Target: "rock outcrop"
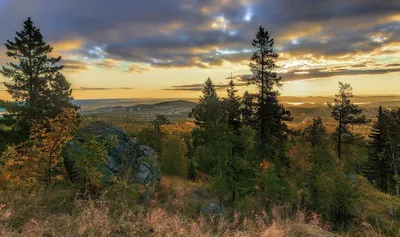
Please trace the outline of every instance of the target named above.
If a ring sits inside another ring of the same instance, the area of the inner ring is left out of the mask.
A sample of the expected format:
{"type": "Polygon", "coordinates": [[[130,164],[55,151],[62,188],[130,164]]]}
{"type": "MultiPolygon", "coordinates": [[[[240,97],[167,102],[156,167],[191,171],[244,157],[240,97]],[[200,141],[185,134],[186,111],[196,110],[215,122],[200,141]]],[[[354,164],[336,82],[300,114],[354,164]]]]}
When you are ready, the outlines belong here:
{"type": "MultiPolygon", "coordinates": [[[[75,141],[79,138],[79,134],[91,134],[95,135],[102,140],[113,138],[115,139],[115,143],[108,150],[106,159],[107,161],[103,167],[99,167],[104,176],[104,183],[108,183],[116,177],[125,180],[130,183],[153,184],[160,179],[160,169],[158,163],[158,158],[156,152],[149,147],[141,145],[131,138],[119,128],[110,123],[101,121],[96,121],[82,128],[72,140],[68,142],[64,150],[73,148],[72,149],[78,152],[82,150],[75,141]]],[[[67,151],[63,153],[65,163],[69,176],[74,179],[79,176],[79,169],[73,167],[73,163],[68,157],[67,151]]]]}

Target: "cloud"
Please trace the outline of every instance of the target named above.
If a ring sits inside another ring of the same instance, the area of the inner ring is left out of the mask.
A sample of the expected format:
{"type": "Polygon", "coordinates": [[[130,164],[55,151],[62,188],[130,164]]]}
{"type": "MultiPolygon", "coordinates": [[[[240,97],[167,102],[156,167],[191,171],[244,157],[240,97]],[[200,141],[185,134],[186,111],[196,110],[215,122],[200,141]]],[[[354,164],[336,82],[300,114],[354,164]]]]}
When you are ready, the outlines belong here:
{"type": "Polygon", "coordinates": [[[113,69],[117,66],[117,62],[115,60],[111,59],[105,59],[100,62],[95,63],[96,66],[104,69],[113,69]]]}
{"type": "Polygon", "coordinates": [[[128,70],[124,71],[126,73],[142,73],[148,71],[150,71],[150,68],[148,67],[143,67],[139,65],[131,65],[128,70]]]}
{"type": "MultiPolygon", "coordinates": [[[[331,69],[323,68],[312,69],[304,70],[295,69],[287,72],[279,73],[278,72],[278,76],[282,77],[282,81],[290,81],[299,80],[316,79],[325,78],[337,76],[343,76],[366,75],[378,75],[383,74],[400,72],[400,65],[394,64],[385,64],[383,69],[379,68],[371,69],[357,69],[360,68],[366,68],[366,66],[357,64],[352,66],[344,67],[336,67],[331,69]],[[386,68],[390,66],[392,68],[386,68]]],[[[234,79],[247,82],[252,76],[251,74],[244,74],[242,75],[235,75],[234,79]]]]}
{"type": "Polygon", "coordinates": [[[77,90],[90,91],[94,91],[111,90],[132,90],[135,88],[127,87],[122,87],[110,88],[94,87],[81,87],[79,88],[75,88],[72,90],[77,90]]]}
{"type": "Polygon", "coordinates": [[[364,0],[340,0],[326,1],[304,0],[272,0],[268,1],[256,0],[152,0],[121,0],[116,2],[107,0],[88,1],[70,0],[57,1],[49,0],[21,0],[7,2],[0,17],[1,42],[14,37],[15,31],[21,28],[21,22],[30,15],[41,29],[46,40],[54,43],[55,51],[64,53],[68,59],[69,54],[79,55],[79,60],[86,63],[70,62],[65,68],[76,72],[88,69],[87,61],[94,60],[93,65],[107,69],[116,68],[115,60],[141,66],[133,66],[125,72],[139,73],[158,68],[184,68],[188,67],[207,68],[223,67],[231,63],[241,65],[247,64],[251,54],[251,42],[259,25],[264,25],[276,40],[276,48],[281,55],[280,63],[297,62],[302,61],[314,69],[325,66],[329,68],[334,61],[340,61],[344,64],[351,62],[358,62],[364,58],[375,58],[379,55],[389,54],[396,55],[400,52],[399,42],[400,36],[399,17],[400,1],[364,0]]]}
{"type": "MultiPolygon", "coordinates": [[[[162,90],[184,91],[202,91],[204,87],[204,84],[188,84],[186,85],[181,85],[173,86],[170,88],[166,88],[162,90]]],[[[223,90],[228,88],[230,86],[227,84],[216,84],[215,86],[216,90],[223,90]]],[[[247,86],[247,83],[245,82],[238,82],[240,83],[236,83],[236,87],[247,86]]]]}
{"type": "Polygon", "coordinates": [[[361,75],[374,75],[390,73],[396,72],[400,72],[400,68],[395,68],[393,69],[378,69],[356,70],[350,70],[344,69],[332,71],[316,69],[311,69],[313,70],[306,71],[306,73],[301,73],[304,71],[294,71],[287,73],[281,74],[279,75],[283,77],[283,80],[287,81],[294,80],[299,80],[315,78],[324,78],[336,76],[340,76],[361,75]]]}
{"type": "Polygon", "coordinates": [[[88,70],[90,69],[90,65],[84,62],[78,60],[64,59],[61,62],[64,66],[63,70],[68,72],[72,72],[74,73],[83,71],[88,70]]]}
{"type": "Polygon", "coordinates": [[[70,40],[54,42],[51,42],[50,44],[53,48],[54,52],[66,52],[71,51],[78,50],[83,48],[85,43],[84,42],[83,40],[76,39],[72,39],[70,40]]]}

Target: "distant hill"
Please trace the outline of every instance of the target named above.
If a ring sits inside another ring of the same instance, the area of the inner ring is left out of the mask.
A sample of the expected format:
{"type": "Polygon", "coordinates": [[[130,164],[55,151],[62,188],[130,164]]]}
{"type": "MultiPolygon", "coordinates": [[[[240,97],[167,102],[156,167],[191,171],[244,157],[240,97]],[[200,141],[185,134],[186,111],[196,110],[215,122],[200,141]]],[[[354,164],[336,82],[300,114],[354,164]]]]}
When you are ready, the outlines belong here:
{"type": "Polygon", "coordinates": [[[153,106],[160,107],[165,107],[174,106],[183,107],[194,108],[197,103],[185,100],[177,100],[173,101],[167,101],[154,104],[153,105],[153,106]]]}
{"type": "MultiPolygon", "coordinates": [[[[131,111],[136,110],[136,111],[145,110],[162,110],[167,109],[165,110],[172,109],[180,108],[183,109],[192,109],[196,104],[197,103],[184,100],[176,100],[174,101],[168,101],[152,104],[140,104],[132,106],[124,107],[126,109],[131,111]]],[[[121,107],[123,106],[118,106],[121,107]]]]}
{"type": "Polygon", "coordinates": [[[172,101],[168,101],[160,102],[152,104],[140,104],[129,106],[120,106],[102,107],[90,110],[81,111],[82,114],[88,114],[109,113],[119,112],[122,113],[131,113],[160,114],[183,115],[187,115],[191,110],[191,109],[195,107],[196,103],[194,102],[183,100],[174,100],[172,101]]]}

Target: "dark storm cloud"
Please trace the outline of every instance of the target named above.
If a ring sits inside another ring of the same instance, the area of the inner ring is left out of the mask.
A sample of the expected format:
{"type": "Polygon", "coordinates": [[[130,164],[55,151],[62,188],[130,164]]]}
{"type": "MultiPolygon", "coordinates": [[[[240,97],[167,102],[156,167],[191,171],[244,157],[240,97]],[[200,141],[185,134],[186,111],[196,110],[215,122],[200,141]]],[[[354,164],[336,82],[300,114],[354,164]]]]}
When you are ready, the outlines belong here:
{"type": "MultiPolygon", "coordinates": [[[[396,0],[325,0],[321,1],[313,0],[246,0],[119,0],[115,1],[105,0],[65,0],[61,1],[47,0],[9,0],[0,10],[0,27],[2,31],[0,41],[13,38],[15,30],[20,29],[22,21],[31,15],[37,25],[41,28],[45,38],[51,42],[63,41],[78,38],[85,42],[83,49],[79,49],[78,53],[89,58],[117,60],[122,60],[134,63],[144,63],[156,68],[193,67],[206,68],[222,66],[224,62],[238,63],[248,60],[251,54],[247,49],[251,48],[251,43],[258,26],[262,25],[272,33],[279,51],[298,57],[309,53],[316,57],[333,58],[349,54],[364,54],[376,52],[393,43],[399,43],[400,35],[400,23],[388,18],[400,12],[400,2],[396,0]]],[[[76,71],[88,69],[86,63],[68,62],[65,69],[76,71]]],[[[115,68],[111,60],[95,64],[104,68],[115,68]]],[[[148,68],[132,67],[127,72],[143,72],[148,68]]],[[[397,49],[386,48],[384,53],[398,53],[397,49]]]]}

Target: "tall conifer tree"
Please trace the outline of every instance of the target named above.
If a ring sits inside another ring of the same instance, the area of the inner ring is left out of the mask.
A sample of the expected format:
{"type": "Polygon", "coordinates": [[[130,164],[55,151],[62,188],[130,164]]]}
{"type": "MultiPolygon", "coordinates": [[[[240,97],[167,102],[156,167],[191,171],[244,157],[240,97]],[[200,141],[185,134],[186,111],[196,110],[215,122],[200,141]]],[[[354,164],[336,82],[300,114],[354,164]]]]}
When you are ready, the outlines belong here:
{"type": "Polygon", "coordinates": [[[45,42],[39,29],[35,27],[31,19],[29,18],[24,23],[22,31],[16,32],[16,36],[13,41],[8,40],[5,44],[7,51],[6,55],[14,60],[1,68],[0,73],[5,77],[11,79],[12,82],[5,83],[7,90],[15,101],[13,102],[2,102],[1,106],[7,110],[7,114],[1,119],[1,123],[14,128],[13,134],[21,133],[19,139],[27,138],[31,125],[39,122],[46,118],[53,118],[60,114],[64,108],[79,108],[71,104],[72,99],[71,94],[70,85],[59,71],[64,67],[59,64],[61,57],[50,57],[49,55],[53,49],[50,45],[45,42]]]}
{"type": "Polygon", "coordinates": [[[352,88],[350,84],[339,82],[339,93],[335,95],[334,104],[328,102],[328,107],[332,109],[331,116],[336,120],[338,124],[336,130],[337,142],[336,140],[337,149],[336,147],[338,157],[342,159],[342,145],[344,142],[351,143],[352,138],[354,141],[354,136],[350,130],[350,126],[366,124],[368,120],[359,107],[351,102],[351,100],[353,97],[352,88]],[[348,139],[345,142],[344,139],[348,139]]]}
{"type": "Polygon", "coordinates": [[[227,90],[227,93],[228,97],[224,99],[225,106],[224,104],[224,106],[226,119],[228,124],[236,131],[240,128],[241,124],[241,112],[240,108],[241,104],[241,99],[237,94],[238,91],[235,86],[237,85],[235,83],[232,77],[229,82],[229,86],[227,90]]]}
{"type": "Polygon", "coordinates": [[[278,67],[276,63],[278,56],[278,54],[274,52],[274,41],[269,34],[261,25],[252,44],[255,49],[255,51],[251,59],[250,67],[253,74],[253,76],[248,83],[253,84],[259,89],[257,96],[259,102],[254,106],[256,111],[256,120],[258,124],[260,154],[263,159],[265,158],[272,160],[283,154],[282,149],[285,143],[286,135],[289,130],[284,121],[290,121],[292,120],[290,112],[286,111],[283,106],[279,103],[278,98],[279,93],[277,89],[282,88],[281,77],[277,76],[276,70],[278,67]]]}
{"type": "Polygon", "coordinates": [[[196,125],[202,127],[206,126],[206,124],[216,124],[223,119],[222,109],[222,105],[220,100],[216,92],[215,86],[209,77],[205,83],[204,87],[202,91],[202,95],[199,100],[198,104],[193,109],[190,115],[192,117],[194,117],[196,125]]]}
{"type": "Polygon", "coordinates": [[[370,181],[375,182],[379,189],[384,192],[388,192],[389,190],[388,184],[389,180],[389,176],[391,167],[389,144],[387,139],[387,135],[385,131],[386,127],[385,115],[380,105],[377,117],[377,121],[374,122],[370,136],[371,141],[370,144],[370,150],[368,156],[368,160],[366,165],[363,171],[365,175],[370,181]]]}

